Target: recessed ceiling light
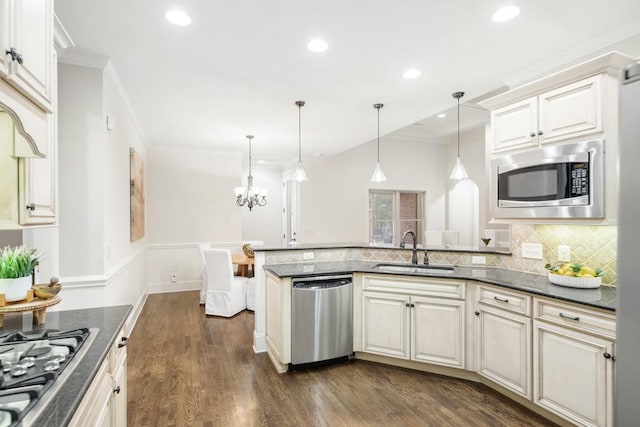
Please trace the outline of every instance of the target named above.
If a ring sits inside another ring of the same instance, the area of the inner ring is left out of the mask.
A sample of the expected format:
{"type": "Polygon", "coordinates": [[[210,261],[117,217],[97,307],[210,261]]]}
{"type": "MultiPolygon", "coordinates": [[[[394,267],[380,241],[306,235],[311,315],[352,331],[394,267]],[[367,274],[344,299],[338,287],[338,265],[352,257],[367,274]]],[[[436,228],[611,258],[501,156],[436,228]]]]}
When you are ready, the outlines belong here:
{"type": "Polygon", "coordinates": [[[185,12],[178,10],[170,10],[165,13],[166,19],[170,22],[176,25],[183,26],[190,25],[191,19],[185,12]]]}
{"type": "Polygon", "coordinates": [[[419,70],[415,69],[409,69],[403,73],[403,77],[407,79],[411,79],[419,77],[421,74],[421,72],[419,70]]]}
{"type": "Polygon", "coordinates": [[[441,113],[437,115],[437,118],[445,118],[446,116],[446,114],[445,113],[441,113]]]}
{"type": "Polygon", "coordinates": [[[492,20],[495,22],[503,22],[508,21],[514,18],[519,14],[520,10],[517,6],[511,5],[497,10],[492,16],[492,20]]]}
{"type": "Polygon", "coordinates": [[[320,39],[315,39],[310,42],[309,42],[307,46],[310,51],[317,52],[322,52],[327,50],[328,49],[328,45],[324,40],[320,39]]]}

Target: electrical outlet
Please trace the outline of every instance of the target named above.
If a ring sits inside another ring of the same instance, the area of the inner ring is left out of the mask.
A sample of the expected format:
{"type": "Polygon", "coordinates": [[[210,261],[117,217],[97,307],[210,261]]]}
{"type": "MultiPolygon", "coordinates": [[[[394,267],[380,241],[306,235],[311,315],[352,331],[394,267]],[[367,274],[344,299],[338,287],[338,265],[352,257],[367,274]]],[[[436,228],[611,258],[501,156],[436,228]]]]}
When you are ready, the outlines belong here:
{"type": "Polygon", "coordinates": [[[542,244],[530,243],[523,243],[521,249],[522,247],[522,258],[536,259],[540,260],[543,259],[543,248],[542,244]]]}
{"type": "Polygon", "coordinates": [[[557,248],[558,257],[558,261],[563,262],[569,262],[570,260],[570,246],[566,245],[559,245],[557,248]]]}
{"type": "Polygon", "coordinates": [[[306,260],[313,260],[314,258],[314,253],[312,252],[304,252],[303,255],[303,259],[306,260]]]}
{"type": "Polygon", "coordinates": [[[170,281],[173,283],[177,282],[177,280],[178,276],[176,272],[172,272],[170,275],[170,281]]]}
{"type": "Polygon", "coordinates": [[[486,257],[484,256],[472,256],[472,264],[479,264],[483,265],[486,264],[486,257]]]}

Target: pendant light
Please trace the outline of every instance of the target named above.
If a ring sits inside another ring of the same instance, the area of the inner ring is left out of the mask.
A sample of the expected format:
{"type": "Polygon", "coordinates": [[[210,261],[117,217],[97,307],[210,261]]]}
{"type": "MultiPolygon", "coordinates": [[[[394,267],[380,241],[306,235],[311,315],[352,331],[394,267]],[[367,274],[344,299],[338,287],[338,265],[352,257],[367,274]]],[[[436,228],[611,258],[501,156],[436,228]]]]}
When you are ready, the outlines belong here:
{"type": "Polygon", "coordinates": [[[294,179],[299,182],[306,181],[309,179],[304,169],[302,164],[301,153],[301,108],[305,105],[305,101],[296,101],[295,104],[299,109],[299,158],[297,167],[294,173],[294,179]]]}
{"type": "Polygon", "coordinates": [[[236,197],[236,202],[239,207],[247,205],[250,211],[251,211],[254,206],[265,206],[267,202],[266,198],[267,194],[267,190],[253,185],[252,166],[251,160],[252,156],[251,149],[251,140],[255,137],[251,135],[247,135],[249,142],[249,172],[247,180],[247,187],[236,187],[234,190],[236,197]]]}
{"type": "Polygon", "coordinates": [[[455,92],[451,95],[457,100],[457,156],[456,163],[450,175],[450,179],[455,180],[460,180],[468,178],[468,174],[461,161],[460,152],[460,98],[464,96],[464,92],[458,91],[460,92],[455,92]]]}
{"type": "Polygon", "coordinates": [[[380,161],[380,110],[384,105],[381,103],[377,103],[372,106],[377,110],[378,117],[377,148],[377,163],[371,178],[371,182],[377,182],[375,183],[383,182],[387,181],[386,177],[382,169],[380,161]]]}

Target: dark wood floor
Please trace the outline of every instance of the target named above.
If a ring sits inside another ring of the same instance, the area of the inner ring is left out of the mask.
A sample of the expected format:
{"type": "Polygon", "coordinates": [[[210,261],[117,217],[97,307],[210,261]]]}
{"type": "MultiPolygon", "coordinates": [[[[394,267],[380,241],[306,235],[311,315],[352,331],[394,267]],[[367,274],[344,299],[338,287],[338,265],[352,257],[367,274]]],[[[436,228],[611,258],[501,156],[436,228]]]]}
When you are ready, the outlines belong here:
{"type": "Polygon", "coordinates": [[[356,361],[287,374],[277,374],[265,353],[255,354],[252,349],[253,313],[243,312],[231,319],[207,317],[198,302],[198,291],[150,295],[129,340],[128,349],[128,426],[442,426],[539,426],[553,425],[481,384],[362,361],[356,361]]]}

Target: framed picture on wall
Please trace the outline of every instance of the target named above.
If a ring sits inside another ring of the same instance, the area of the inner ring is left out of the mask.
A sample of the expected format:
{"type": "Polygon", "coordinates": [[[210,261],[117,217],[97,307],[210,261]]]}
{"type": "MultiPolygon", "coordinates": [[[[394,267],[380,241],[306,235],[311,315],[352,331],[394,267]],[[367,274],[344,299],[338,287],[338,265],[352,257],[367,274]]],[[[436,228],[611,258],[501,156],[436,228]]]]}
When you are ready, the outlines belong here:
{"type": "Polygon", "coordinates": [[[145,218],[144,169],[144,163],[140,157],[133,148],[130,148],[130,241],[133,242],[145,236],[145,218]]]}

